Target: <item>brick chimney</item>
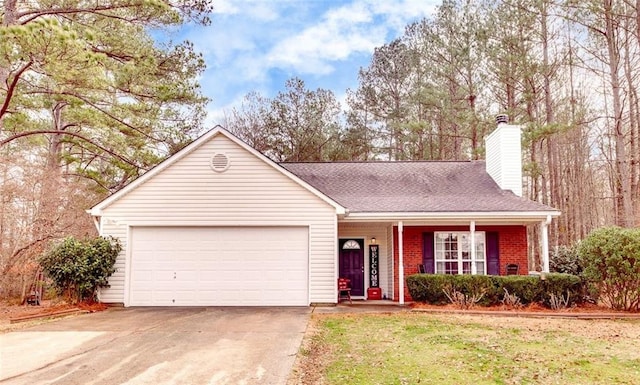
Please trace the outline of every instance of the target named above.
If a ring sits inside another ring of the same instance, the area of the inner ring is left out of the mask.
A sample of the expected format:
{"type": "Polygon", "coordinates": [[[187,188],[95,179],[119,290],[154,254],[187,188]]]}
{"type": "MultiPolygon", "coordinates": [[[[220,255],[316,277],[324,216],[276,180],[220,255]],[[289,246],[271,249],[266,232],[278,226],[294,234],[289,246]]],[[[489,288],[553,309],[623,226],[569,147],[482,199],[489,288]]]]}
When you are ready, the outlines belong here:
{"type": "Polygon", "coordinates": [[[520,126],[508,124],[508,115],[498,115],[496,118],[497,128],[485,139],[486,157],[486,171],[495,181],[501,189],[510,190],[518,196],[522,196],[522,162],[521,139],[521,130],[520,126]]]}

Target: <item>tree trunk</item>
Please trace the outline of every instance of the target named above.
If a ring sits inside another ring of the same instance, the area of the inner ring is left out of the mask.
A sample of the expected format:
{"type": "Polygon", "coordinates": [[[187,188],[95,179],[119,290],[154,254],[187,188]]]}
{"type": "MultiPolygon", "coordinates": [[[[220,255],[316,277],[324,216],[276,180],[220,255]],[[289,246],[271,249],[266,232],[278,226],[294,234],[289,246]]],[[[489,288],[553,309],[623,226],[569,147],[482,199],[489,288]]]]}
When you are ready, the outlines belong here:
{"type": "Polygon", "coordinates": [[[610,82],[612,94],[612,103],[614,118],[613,136],[615,140],[615,186],[616,198],[618,202],[618,210],[616,220],[617,224],[624,227],[629,227],[633,226],[633,210],[630,185],[630,175],[627,160],[625,138],[622,117],[621,87],[619,77],[620,53],[617,40],[616,27],[617,22],[614,18],[612,7],[612,0],[604,0],[604,12],[606,32],[606,40],[608,56],[610,82]]]}
{"type": "MultiPolygon", "coordinates": [[[[52,198],[57,194],[61,194],[62,182],[61,167],[60,163],[63,134],[51,134],[50,141],[41,183],[41,188],[38,201],[38,211],[32,231],[34,240],[41,239],[48,239],[50,235],[55,232],[55,223],[58,215],[61,199],[52,198]]],[[[59,102],[54,105],[52,112],[53,117],[52,122],[53,130],[61,131],[64,126],[63,122],[62,113],[67,103],[59,102]]]]}
{"type": "MultiPolygon", "coordinates": [[[[637,165],[638,155],[637,139],[636,134],[638,131],[638,115],[639,111],[638,96],[634,80],[634,73],[631,61],[632,54],[630,45],[633,40],[629,29],[625,27],[624,64],[626,81],[628,89],[629,107],[629,153],[628,157],[631,198],[634,213],[639,208],[638,199],[638,172],[637,165]]],[[[629,225],[633,226],[636,221],[634,217],[629,225]]]]}
{"type": "MultiPolygon", "coordinates": [[[[548,4],[545,0],[540,5],[541,34],[543,67],[543,86],[545,114],[545,125],[550,127],[554,122],[554,107],[552,99],[551,79],[552,75],[552,70],[549,58],[549,44],[548,15],[548,4]]],[[[558,174],[559,164],[557,149],[557,133],[550,133],[547,139],[548,167],[549,176],[550,204],[552,207],[556,207],[563,211],[567,209],[562,200],[560,191],[561,185],[558,174]]],[[[553,222],[549,228],[549,235],[550,245],[558,246],[558,242],[564,242],[559,231],[560,223],[566,220],[566,217],[553,222]]]]}

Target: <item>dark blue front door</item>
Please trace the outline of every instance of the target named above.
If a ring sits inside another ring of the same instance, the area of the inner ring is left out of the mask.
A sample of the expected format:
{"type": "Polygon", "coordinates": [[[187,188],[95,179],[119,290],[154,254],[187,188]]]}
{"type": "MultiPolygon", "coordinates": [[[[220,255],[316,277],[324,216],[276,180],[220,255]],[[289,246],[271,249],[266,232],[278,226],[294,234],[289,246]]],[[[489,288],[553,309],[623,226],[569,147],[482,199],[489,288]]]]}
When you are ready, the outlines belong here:
{"type": "Polygon", "coordinates": [[[350,279],[351,289],[351,295],[356,296],[364,296],[364,240],[360,239],[342,239],[339,243],[340,248],[339,269],[339,277],[350,279]],[[344,247],[346,243],[347,248],[344,247]],[[356,248],[356,242],[358,248],[356,248]]]}

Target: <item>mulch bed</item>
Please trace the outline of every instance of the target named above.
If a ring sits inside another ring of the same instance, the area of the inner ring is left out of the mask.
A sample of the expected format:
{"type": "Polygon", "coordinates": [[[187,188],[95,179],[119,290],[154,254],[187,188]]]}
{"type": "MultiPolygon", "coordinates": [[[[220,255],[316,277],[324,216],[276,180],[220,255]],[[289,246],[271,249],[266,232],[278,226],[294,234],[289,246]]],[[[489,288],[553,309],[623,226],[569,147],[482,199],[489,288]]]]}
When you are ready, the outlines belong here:
{"type": "Polygon", "coordinates": [[[469,309],[462,309],[458,306],[452,304],[442,305],[434,305],[422,303],[414,303],[411,305],[412,311],[431,313],[449,313],[479,315],[491,315],[521,317],[545,317],[568,318],[593,319],[615,319],[623,318],[640,319],[640,313],[617,311],[604,307],[592,304],[585,304],[564,309],[556,310],[552,310],[538,304],[531,304],[527,306],[516,308],[510,308],[503,306],[491,306],[487,307],[475,306],[469,309]]]}
{"type": "Polygon", "coordinates": [[[80,303],[75,305],[64,303],[53,303],[50,301],[43,301],[41,306],[0,304],[0,320],[11,324],[30,321],[39,319],[60,317],[75,314],[88,313],[100,311],[107,309],[107,305],[100,303],[90,302],[80,303]]]}
{"type": "Polygon", "coordinates": [[[87,313],[88,311],[77,308],[73,308],[69,309],[56,311],[49,311],[33,314],[15,317],[8,319],[11,324],[30,321],[39,319],[48,318],[56,318],[71,315],[79,314],[83,313],[87,313]]]}

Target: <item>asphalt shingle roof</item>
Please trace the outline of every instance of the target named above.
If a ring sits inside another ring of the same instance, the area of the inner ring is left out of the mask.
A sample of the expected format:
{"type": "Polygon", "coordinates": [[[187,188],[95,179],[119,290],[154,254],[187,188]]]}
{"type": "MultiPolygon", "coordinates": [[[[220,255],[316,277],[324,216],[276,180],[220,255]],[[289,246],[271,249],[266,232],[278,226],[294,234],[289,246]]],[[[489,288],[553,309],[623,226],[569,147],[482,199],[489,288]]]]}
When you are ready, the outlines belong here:
{"type": "Polygon", "coordinates": [[[282,163],[280,165],[352,212],[521,212],[554,211],[551,207],[517,196],[510,191],[500,189],[493,179],[485,172],[485,161],[461,161],[451,162],[414,161],[410,162],[352,162],[282,163]]]}

